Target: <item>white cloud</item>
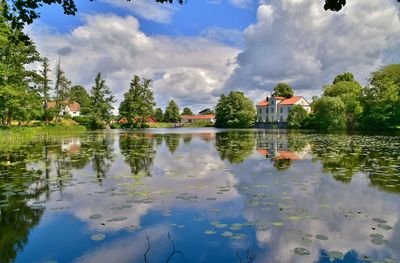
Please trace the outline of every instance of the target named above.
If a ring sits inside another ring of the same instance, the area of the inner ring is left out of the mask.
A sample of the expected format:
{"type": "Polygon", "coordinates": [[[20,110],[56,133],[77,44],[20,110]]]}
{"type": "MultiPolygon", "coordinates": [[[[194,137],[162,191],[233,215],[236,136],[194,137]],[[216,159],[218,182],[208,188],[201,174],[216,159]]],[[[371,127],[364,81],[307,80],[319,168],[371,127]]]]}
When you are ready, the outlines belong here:
{"type": "Polygon", "coordinates": [[[168,4],[160,4],[150,0],[137,0],[131,1],[109,0],[102,0],[111,5],[115,6],[124,10],[128,10],[131,13],[135,15],[143,18],[149,20],[160,23],[167,23],[171,22],[171,19],[175,9],[172,5],[168,4]]]}
{"type": "Polygon", "coordinates": [[[97,72],[101,72],[118,100],[116,108],[124,92],[128,91],[130,79],[136,74],[153,80],[153,88],[158,106],[165,107],[170,98],[174,98],[181,107],[194,105],[196,111],[205,107],[210,107],[216,102],[216,98],[223,92],[224,83],[234,69],[234,64],[231,62],[238,52],[237,48],[230,47],[206,37],[183,37],[149,36],[140,30],[138,21],[133,17],[123,17],[102,14],[86,16],[83,25],[66,34],[45,34],[43,29],[32,27],[29,32],[35,41],[41,54],[49,57],[51,61],[56,62],[60,56],[62,65],[70,79],[76,84],[81,84],[89,89],[93,84],[93,80],[97,72]]]}
{"type": "Polygon", "coordinates": [[[252,3],[252,0],[230,0],[230,3],[235,6],[240,8],[247,9],[249,8],[252,3]]]}
{"type": "Polygon", "coordinates": [[[246,49],[237,56],[237,67],[226,85],[226,90],[239,89],[246,89],[251,96],[258,99],[280,81],[290,82],[297,91],[306,90],[317,95],[324,84],[331,82],[334,76],[345,71],[350,71],[354,73],[358,80],[365,83],[368,74],[383,64],[399,62],[400,46],[400,25],[397,2],[388,0],[370,1],[356,0],[350,1],[340,13],[323,11],[322,2],[318,0],[303,1],[299,0],[272,0],[265,4],[260,4],[257,13],[257,21],[245,30],[244,35],[246,49]]]}

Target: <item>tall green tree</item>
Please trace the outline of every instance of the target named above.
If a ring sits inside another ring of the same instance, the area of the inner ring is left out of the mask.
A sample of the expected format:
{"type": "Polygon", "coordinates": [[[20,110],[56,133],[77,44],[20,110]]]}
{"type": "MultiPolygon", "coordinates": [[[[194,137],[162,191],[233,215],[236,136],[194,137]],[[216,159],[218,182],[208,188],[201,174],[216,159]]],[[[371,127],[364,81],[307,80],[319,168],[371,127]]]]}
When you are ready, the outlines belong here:
{"type": "Polygon", "coordinates": [[[352,74],[347,72],[348,73],[341,74],[336,77],[332,85],[325,86],[323,96],[335,97],[340,99],[344,103],[345,107],[346,123],[346,127],[351,130],[356,129],[359,125],[359,121],[363,110],[362,105],[362,93],[363,89],[361,85],[355,80],[352,74]]]}
{"type": "Polygon", "coordinates": [[[169,122],[176,123],[180,122],[181,119],[180,112],[179,108],[175,101],[172,98],[169,103],[165,111],[164,116],[164,121],[169,122]]]}
{"type": "Polygon", "coordinates": [[[355,81],[354,76],[353,74],[349,72],[345,72],[345,73],[340,74],[336,76],[333,82],[333,84],[337,84],[338,82],[347,81],[355,81]]]}
{"type": "Polygon", "coordinates": [[[307,116],[307,112],[302,106],[298,105],[294,105],[289,111],[288,117],[287,119],[288,127],[291,128],[297,129],[301,128],[301,127],[307,116]]]}
{"type": "Polygon", "coordinates": [[[182,110],[182,115],[187,115],[191,116],[194,115],[192,111],[189,107],[184,107],[183,112],[182,110]]]}
{"type": "Polygon", "coordinates": [[[70,91],[69,98],[70,101],[75,101],[79,103],[80,105],[80,111],[81,115],[89,115],[91,111],[91,99],[89,94],[83,86],[79,85],[74,85],[76,86],[72,86],[70,91]]]}
{"type": "Polygon", "coordinates": [[[70,89],[71,85],[71,81],[67,78],[65,73],[61,67],[61,61],[59,60],[55,70],[55,84],[54,88],[55,96],[55,110],[57,114],[56,118],[59,122],[61,117],[60,114],[65,108],[68,103],[70,89]]]}
{"type": "MultiPolygon", "coordinates": [[[[23,120],[29,120],[34,117],[33,106],[36,106],[29,100],[33,92],[33,81],[37,76],[35,72],[26,68],[27,65],[39,60],[39,55],[32,41],[21,31],[17,29],[13,29],[4,17],[0,15],[0,116],[2,124],[11,125],[12,119],[23,120]],[[18,41],[20,35],[25,37],[26,41],[18,41]],[[15,37],[16,40],[11,40],[15,37]]],[[[0,11],[3,11],[6,6],[5,2],[0,2],[0,11]]]]}
{"type": "Polygon", "coordinates": [[[164,120],[163,117],[163,112],[161,108],[157,108],[155,111],[154,116],[156,120],[156,121],[161,122],[164,120]]]}
{"type": "Polygon", "coordinates": [[[38,90],[41,97],[42,98],[43,116],[42,116],[46,123],[51,119],[51,114],[50,113],[51,109],[48,108],[48,103],[51,99],[51,86],[52,82],[49,75],[51,71],[49,61],[47,57],[45,57],[41,59],[42,65],[41,63],[41,68],[39,71],[38,86],[38,90]]]}
{"type": "Polygon", "coordinates": [[[323,96],[314,102],[314,108],[315,120],[318,124],[318,128],[324,130],[342,130],[346,129],[346,121],[345,106],[341,99],[336,97],[323,96]]]}
{"type": "Polygon", "coordinates": [[[282,97],[289,98],[293,97],[294,93],[293,89],[286,83],[278,83],[274,88],[274,92],[272,95],[276,97],[282,97]]]}
{"type": "Polygon", "coordinates": [[[129,127],[141,127],[146,126],[147,118],[153,114],[153,108],[155,105],[153,93],[150,84],[151,80],[145,79],[141,80],[139,76],[135,75],[131,81],[129,90],[124,94],[124,98],[119,107],[119,113],[121,117],[126,118],[128,123],[129,127]]]}
{"type": "Polygon", "coordinates": [[[109,124],[111,120],[112,116],[112,112],[111,112],[114,107],[112,105],[115,101],[114,97],[111,93],[111,91],[106,84],[104,79],[102,79],[101,73],[97,73],[95,79],[95,83],[91,90],[91,104],[92,108],[91,110],[90,117],[94,127],[102,124],[103,123],[109,124]]]}
{"type": "Polygon", "coordinates": [[[222,127],[243,128],[250,127],[254,124],[255,118],[255,110],[252,101],[246,97],[245,97],[243,93],[238,91],[230,92],[228,96],[222,95],[221,96],[216,107],[216,127],[222,127]]]}
{"type": "Polygon", "coordinates": [[[380,130],[400,127],[400,64],[391,64],[383,67],[379,70],[371,74],[368,85],[364,89],[364,98],[363,103],[364,109],[362,119],[363,128],[368,129],[375,129],[380,130]]]}

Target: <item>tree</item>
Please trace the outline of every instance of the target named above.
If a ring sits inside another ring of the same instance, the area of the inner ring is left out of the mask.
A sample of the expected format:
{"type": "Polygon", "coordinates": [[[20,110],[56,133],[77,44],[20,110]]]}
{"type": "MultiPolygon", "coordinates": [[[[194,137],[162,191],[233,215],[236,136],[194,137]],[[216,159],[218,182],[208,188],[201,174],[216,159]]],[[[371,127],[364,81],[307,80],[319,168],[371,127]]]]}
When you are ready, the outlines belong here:
{"type": "Polygon", "coordinates": [[[164,116],[164,121],[169,122],[176,123],[180,122],[181,118],[179,111],[179,108],[175,101],[172,99],[169,103],[165,111],[164,116]]]}
{"type": "Polygon", "coordinates": [[[250,127],[254,124],[255,118],[255,110],[252,101],[246,97],[245,97],[243,93],[238,91],[230,92],[228,96],[222,95],[219,100],[216,107],[216,126],[219,127],[242,128],[250,127]]]}
{"type": "Polygon", "coordinates": [[[56,76],[55,77],[55,84],[54,88],[55,94],[55,110],[57,114],[57,121],[60,121],[60,114],[68,103],[70,87],[71,87],[71,81],[67,79],[65,72],[62,70],[61,66],[61,62],[59,61],[56,67],[55,72],[56,76]]]}
{"type": "Polygon", "coordinates": [[[184,107],[183,111],[181,115],[187,115],[191,116],[194,115],[190,108],[188,107],[184,107]]]}
{"type": "Polygon", "coordinates": [[[338,82],[345,81],[355,81],[354,76],[353,74],[349,72],[345,72],[345,73],[340,74],[336,76],[333,82],[333,84],[337,84],[338,82]]]}
{"type": "Polygon", "coordinates": [[[287,84],[285,83],[278,83],[274,88],[274,92],[272,95],[276,97],[282,97],[289,98],[293,97],[294,93],[293,89],[287,84]]]}
{"type": "Polygon", "coordinates": [[[52,82],[49,77],[49,73],[51,72],[48,58],[44,57],[43,59],[42,57],[42,67],[40,71],[39,72],[39,80],[38,78],[39,94],[40,94],[42,99],[43,113],[43,118],[46,122],[47,124],[50,119],[51,119],[50,116],[49,112],[51,111],[48,107],[48,103],[51,99],[50,95],[52,82]]]}
{"type": "Polygon", "coordinates": [[[288,118],[287,117],[288,126],[289,128],[293,128],[298,129],[301,127],[307,116],[307,112],[302,106],[298,105],[294,105],[289,111],[288,118]]]}
{"type": "Polygon", "coordinates": [[[376,129],[381,130],[386,129],[395,128],[400,126],[400,64],[394,64],[383,67],[377,71],[372,73],[369,80],[369,84],[364,89],[364,98],[362,103],[364,108],[362,119],[362,125],[364,129],[376,129]]]}
{"type": "MultiPolygon", "coordinates": [[[[31,84],[37,79],[37,75],[34,71],[26,69],[25,66],[39,60],[39,55],[32,41],[28,37],[26,42],[18,41],[10,41],[14,37],[18,37],[25,34],[20,30],[16,29],[12,29],[3,16],[0,16],[0,116],[3,125],[11,125],[12,118],[21,121],[33,119],[37,113],[36,101],[31,101],[36,93],[31,84]]],[[[6,5],[3,1],[0,4],[0,11],[3,11],[6,5]]]]}
{"type": "Polygon", "coordinates": [[[157,108],[155,111],[154,116],[156,120],[156,121],[161,122],[163,121],[163,112],[161,108],[157,108]]]}
{"type": "Polygon", "coordinates": [[[114,107],[111,104],[115,102],[113,94],[111,96],[111,91],[106,84],[104,78],[103,80],[100,71],[95,78],[95,84],[91,90],[91,106],[92,106],[90,115],[91,123],[92,128],[96,128],[104,123],[108,124],[111,120],[112,116],[111,112],[114,107]]]}
{"type": "Polygon", "coordinates": [[[129,90],[124,94],[124,98],[120,105],[119,110],[120,116],[126,119],[128,123],[129,127],[142,127],[147,123],[147,118],[153,114],[153,107],[155,106],[153,94],[151,90],[150,84],[150,80],[144,78],[141,83],[140,76],[135,75],[130,84],[129,90]]]}
{"type": "Polygon", "coordinates": [[[69,98],[70,101],[75,101],[79,103],[80,105],[80,109],[81,115],[89,115],[91,110],[92,105],[91,104],[91,99],[89,94],[83,86],[79,85],[74,85],[76,86],[72,86],[70,91],[69,98]]]}
{"type": "Polygon", "coordinates": [[[341,99],[345,106],[346,124],[347,129],[352,130],[359,126],[359,120],[361,116],[363,109],[361,104],[362,96],[362,88],[360,84],[356,81],[351,73],[345,73],[337,76],[334,81],[334,85],[329,85],[324,88],[324,92],[323,96],[336,97],[341,99]]]}
{"type": "Polygon", "coordinates": [[[318,124],[318,128],[324,130],[342,130],[346,128],[345,106],[341,99],[336,97],[323,96],[315,101],[314,110],[315,116],[315,120],[318,124]]]}

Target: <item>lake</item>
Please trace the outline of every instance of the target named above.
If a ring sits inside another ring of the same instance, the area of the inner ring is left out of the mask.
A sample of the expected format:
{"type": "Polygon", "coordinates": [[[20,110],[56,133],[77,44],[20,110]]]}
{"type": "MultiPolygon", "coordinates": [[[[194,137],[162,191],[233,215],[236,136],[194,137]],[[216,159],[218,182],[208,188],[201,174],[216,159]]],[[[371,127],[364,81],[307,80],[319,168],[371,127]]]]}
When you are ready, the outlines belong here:
{"type": "Polygon", "coordinates": [[[0,145],[0,262],[230,262],[400,262],[400,136],[296,133],[288,133],[284,131],[193,129],[178,128],[131,131],[90,132],[75,136],[44,139],[18,145],[0,145]]]}

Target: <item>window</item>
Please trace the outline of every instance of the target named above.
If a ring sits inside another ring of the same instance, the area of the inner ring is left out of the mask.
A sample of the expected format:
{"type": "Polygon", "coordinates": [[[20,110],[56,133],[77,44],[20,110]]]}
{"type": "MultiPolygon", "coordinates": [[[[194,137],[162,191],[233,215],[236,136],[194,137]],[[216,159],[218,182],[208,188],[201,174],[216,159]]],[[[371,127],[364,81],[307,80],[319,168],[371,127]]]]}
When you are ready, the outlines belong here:
{"type": "Polygon", "coordinates": [[[280,116],[280,121],[283,122],[283,116],[280,116]]]}
{"type": "Polygon", "coordinates": [[[266,108],[266,114],[268,114],[268,108],[266,108]]]}
{"type": "Polygon", "coordinates": [[[259,114],[262,114],[262,109],[259,109],[259,114]]]}
{"type": "Polygon", "coordinates": [[[274,108],[271,108],[271,113],[274,113],[274,108]]]}
{"type": "Polygon", "coordinates": [[[280,107],[280,113],[283,113],[283,107],[280,107]]]}

